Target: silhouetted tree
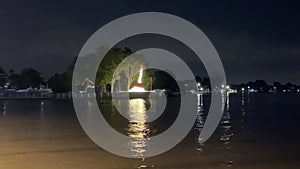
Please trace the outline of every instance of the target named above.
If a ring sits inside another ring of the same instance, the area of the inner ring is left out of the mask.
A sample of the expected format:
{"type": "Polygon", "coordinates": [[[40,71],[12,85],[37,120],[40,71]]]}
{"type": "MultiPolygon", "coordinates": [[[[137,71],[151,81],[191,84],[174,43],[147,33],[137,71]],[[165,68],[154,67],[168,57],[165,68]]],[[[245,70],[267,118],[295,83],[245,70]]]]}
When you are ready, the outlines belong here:
{"type": "Polygon", "coordinates": [[[42,82],[43,84],[43,78],[41,77],[41,73],[36,70],[32,68],[25,68],[27,69],[23,69],[23,70],[18,77],[16,76],[17,79],[16,82],[18,88],[38,87],[42,82]]]}
{"type": "Polygon", "coordinates": [[[203,83],[202,86],[209,87],[210,87],[210,81],[208,77],[204,77],[203,79],[203,83]]]}
{"type": "Polygon", "coordinates": [[[153,89],[166,89],[175,90],[179,90],[179,88],[175,80],[172,76],[167,73],[163,71],[157,71],[153,73],[153,79],[154,77],[153,84],[153,89]]]}
{"type": "Polygon", "coordinates": [[[48,83],[49,87],[55,92],[57,93],[68,92],[72,90],[72,75],[73,69],[69,68],[68,71],[65,72],[61,74],[55,73],[50,79],[49,77],[48,83]]]}
{"type": "Polygon", "coordinates": [[[17,83],[20,76],[18,75],[20,74],[15,73],[14,69],[10,69],[9,72],[10,76],[9,74],[10,88],[16,88],[17,87],[17,83]]]}

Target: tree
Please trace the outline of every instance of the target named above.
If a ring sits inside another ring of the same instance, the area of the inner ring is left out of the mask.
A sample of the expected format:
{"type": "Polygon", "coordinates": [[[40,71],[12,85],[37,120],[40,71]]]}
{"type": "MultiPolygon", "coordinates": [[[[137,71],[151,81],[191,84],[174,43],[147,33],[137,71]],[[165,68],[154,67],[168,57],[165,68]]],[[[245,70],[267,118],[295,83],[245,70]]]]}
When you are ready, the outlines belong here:
{"type": "MultiPolygon", "coordinates": [[[[109,50],[106,54],[107,48],[103,47],[98,47],[100,48],[96,48],[96,52],[80,57],[74,59],[73,63],[65,73],[60,74],[56,74],[49,79],[48,82],[49,86],[53,89],[54,92],[63,92],[70,91],[71,89],[73,72],[75,63],[79,63],[81,66],[80,68],[81,70],[75,73],[80,73],[79,77],[83,79],[76,79],[79,80],[73,83],[78,86],[87,78],[95,82],[95,86],[100,88],[102,87],[111,86],[112,90],[115,85],[114,83],[122,78],[126,78],[127,85],[125,86],[128,88],[134,79],[134,75],[139,71],[140,64],[144,64],[143,59],[137,58],[139,59],[129,59],[123,62],[127,57],[133,53],[131,49],[127,48],[122,49],[120,48],[114,48],[109,50]],[[92,79],[90,75],[94,73],[90,68],[95,66],[99,66],[96,75],[96,79],[92,79]],[[101,54],[106,53],[105,57],[101,61],[100,65],[93,65],[98,63],[99,55],[103,55],[101,54]]],[[[150,80],[146,79],[143,82],[147,83],[150,80]]]]}
{"type": "MultiPolygon", "coordinates": [[[[150,90],[150,75],[151,77],[153,76],[151,72],[152,71],[150,71],[146,69],[143,70],[142,84],[144,89],[146,90],[150,90]]],[[[136,74],[131,80],[129,86],[131,88],[136,85],[139,77],[139,74],[136,74]]]]}
{"type": "Polygon", "coordinates": [[[19,74],[15,73],[16,72],[12,69],[10,69],[9,72],[10,76],[9,74],[10,87],[13,88],[15,88],[17,85],[18,80],[20,76],[19,74]]]}
{"type": "Polygon", "coordinates": [[[175,90],[179,90],[179,88],[174,78],[170,75],[164,71],[162,71],[158,70],[160,71],[155,71],[153,74],[153,79],[154,77],[153,84],[153,88],[156,89],[164,89],[175,90]]]}
{"type": "Polygon", "coordinates": [[[56,73],[51,77],[49,78],[48,82],[47,82],[49,86],[54,92],[59,93],[68,92],[72,90],[72,80],[74,67],[77,59],[77,57],[75,57],[72,63],[69,67],[66,72],[60,74],[56,73]]]}
{"type": "Polygon", "coordinates": [[[72,90],[72,85],[71,87],[72,81],[72,71],[71,69],[61,74],[55,73],[55,75],[51,77],[48,81],[49,86],[53,91],[58,93],[67,92],[72,90]]]}
{"type": "Polygon", "coordinates": [[[112,84],[114,74],[118,66],[125,58],[131,54],[131,51],[125,50],[123,50],[119,48],[114,48],[109,51],[103,59],[100,64],[97,73],[96,82],[96,86],[105,86],[108,84],[112,84]]]}
{"type": "Polygon", "coordinates": [[[203,79],[203,83],[202,86],[209,87],[211,87],[210,83],[210,79],[208,77],[204,77],[203,79]]]}
{"type": "Polygon", "coordinates": [[[0,86],[3,86],[7,81],[7,74],[0,66],[0,86]]]}
{"type": "MultiPolygon", "coordinates": [[[[118,88],[118,90],[128,90],[137,84],[137,80],[139,76],[140,68],[141,70],[141,65],[145,65],[147,64],[141,55],[129,54],[132,56],[124,58],[117,66],[117,67],[114,71],[113,79],[112,80],[112,84],[118,88]],[[115,84],[115,82],[118,82],[118,85],[115,84]]],[[[144,69],[143,74],[142,84],[146,90],[149,88],[149,74],[147,69],[144,69]]],[[[130,51],[128,49],[124,51],[130,51]]],[[[114,91],[118,91],[116,90],[114,89],[114,91]]]]}
{"type": "Polygon", "coordinates": [[[20,88],[36,87],[40,86],[40,84],[44,82],[43,78],[41,77],[41,73],[36,70],[32,68],[25,68],[27,69],[23,69],[23,70],[17,78],[16,81],[16,83],[19,89],[20,88]]]}
{"type": "MultiPolygon", "coordinates": [[[[108,84],[112,85],[111,86],[113,91],[115,91],[114,87],[118,86],[118,90],[125,90],[123,91],[129,90],[129,88],[133,85],[131,85],[137,78],[139,70],[140,70],[141,64],[146,64],[142,57],[143,56],[140,56],[134,55],[132,50],[128,48],[120,49],[122,48],[114,48],[108,51],[108,52],[101,62],[98,69],[96,79],[96,86],[105,86],[108,84]],[[121,85],[119,84],[115,84],[116,82],[120,83],[120,81],[125,82],[125,83],[121,85]],[[132,58],[127,56],[132,55],[132,58]]],[[[145,84],[145,86],[149,83],[149,79],[145,78],[147,77],[147,70],[144,70],[145,74],[143,77],[143,84],[145,84]]],[[[103,52],[100,50],[98,50],[98,54],[99,53],[103,52]]]]}
{"type": "Polygon", "coordinates": [[[262,92],[268,92],[269,88],[268,84],[263,80],[256,80],[255,83],[255,89],[262,92]]]}

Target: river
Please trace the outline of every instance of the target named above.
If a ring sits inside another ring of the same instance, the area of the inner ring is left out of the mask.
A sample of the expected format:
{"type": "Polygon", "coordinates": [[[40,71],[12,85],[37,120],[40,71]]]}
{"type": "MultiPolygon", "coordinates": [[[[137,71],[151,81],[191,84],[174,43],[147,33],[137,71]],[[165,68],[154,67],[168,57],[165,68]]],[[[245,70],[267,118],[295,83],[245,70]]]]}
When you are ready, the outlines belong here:
{"type": "Polygon", "coordinates": [[[100,101],[99,105],[105,118],[114,129],[130,137],[134,140],[128,144],[133,155],[140,158],[134,159],[116,156],[104,150],[95,144],[85,133],[79,123],[71,100],[0,100],[1,113],[0,118],[0,168],[7,169],[123,169],[146,168],[173,169],[221,169],[225,168],[248,169],[300,169],[299,149],[300,130],[300,95],[294,94],[253,94],[245,96],[238,94],[232,94],[229,103],[224,112],[223,117],[216,131],[210,139],[203,144],[199,144],[197,140],[209,108],[209,98],[204,97],[204,106],[198,107],[197,116],[194,126],[190,132],[181,143],[169,151],[160,155],[148,158],[143,158],[143,154],[146,150],[147,144],[138,140],[162,133],[173,123],[177,115],[174,110],[178,109],[178,98],[169,98],[170,109],[157,120],[152,123],[146,123],[147,114],[143,113],[151,103],[151,100],[133,99],[128,106],[131,112],[129,121],[119,115],[110,100],[100,101]]]}

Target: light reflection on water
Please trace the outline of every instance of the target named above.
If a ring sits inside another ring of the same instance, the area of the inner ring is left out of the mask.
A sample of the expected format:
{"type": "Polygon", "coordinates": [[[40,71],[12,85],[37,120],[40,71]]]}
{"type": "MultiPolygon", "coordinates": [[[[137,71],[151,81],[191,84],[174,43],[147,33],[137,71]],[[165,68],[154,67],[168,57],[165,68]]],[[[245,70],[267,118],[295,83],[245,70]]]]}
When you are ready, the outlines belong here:
{"type": "Polygon", "coordinates": [[[227,94],[223,96],[222,104],[224,104],[225,108],[220,124],[221,131],[220,136],[220,140],[223,144],[222,150],[223,149],[221,156],[221,165],[230,167],[233,165],[233,161],[230,156],[232,147],[234,134],[232,124],[232,116],[230,110],[230,96],[231,95],[227,94]]]}
{"type": "MultiPolygon", "coordinates": [[[[128,121],[116,121],[116,117],[111,112],[110,105],[105,104],[111,116],[109,120],[124,124],[115,126],[132,139],[126,144],[133,156],[140,159],[127,159],[114,156],[102,150],[91,142],[83,132],[70,105],[60,101],[30,101],[26,102],[10,101],[1,101],[0,106],[3,114],[0,118],[1,133],[0,144],[0,165],[13,169],[21,167],[17,164],[23,165],[25,169],[36,168],[42,168],[46,169],[55,168],[94,168],[98,166],[105,169],[122,168],[126,169],[139,168],[163,168],[172,169],[191,168],[195,169],[202,168],[245,168],[249,165],[248,161],[255,164],[249,168],[281,168],[271,164],[276,160],[286,168],[296,168],[300,165],[295,159],[298,140],[299,134],[290,121],[297,122],[299,115],[297,115],[298,101],[291,105],[291,99],[285,102],[278,97],[279,102],[278,107],[269,110],[263,109],[259,106],[274,97],[263,97],[261,103],[256,103],[261,96],[254,99],[246,93],[245,95],[236,95],[223,100],[226,107],[220,125],[211,139],[203,145],[197,144],[197,139],[203,127],[209,106],[207,96],[198,96],[197,118],[195,124],[194,129],[178,147],[166,153],[156,157],[144,159],[143,155],[147,152],[147,142],[154,130],[161,130],[160,125],[154,125],[146,121],[152,115],[145,112],[150,102],[153,107],[152,101],[140,99],[132,99],[127,103],[128,111],[128,121]],[[278,109],[286,105],[293,106],[292,113],[283,115],[278,109]],[[283,127],[293,131],[292,135],[272,131],[283,127]],[[259,159],[269,158],[266,163],[259,163],[259,159]],[[41,164],[32,163],[31,159],[39,159],[41,164]],[[274,122],[281,125],[282,119],[287,122],[277,128],[274,122]],[[256,105],[255,114],[251,111],[256,105]],[[268,117],[263,113],[273,114],[268,117]],[[291,141],[283,139],[288,136],[291,141]],[[63,162],[55,164],[55,160],[63,162]],[[271,120],[266,121],[266,117],[271,120]],[[282,150],[278,152],[276,148],[282,150]],[[265,129],[267,127],[273,130],[265,129]]],[[[175,97],[174,104],[178,103],[175,97]]]]}
{"type": "Polygon", "coordinates": [[[2,114],[5,115],[7,114],[6,102],[4,100],[3,104],[2,108],[3,106],[2,110],[2,114]]]}
{"type": "MultiPolygon", "coordinates": [[[[219,126],[217,130],[218,136],[217,140],[221,143],[222,147],[219,147],[221,151],[219,152],[222,152],[216,155],[215,155],[221,166],[227,167],[231,167],[233,165],[233,161],[230,156],[231,152],[231,147],[234,142],[233,139],[234,135],[234,131],[232,129],[232,119],[230,109],[230,95],[226,94],[222,94],[222,103],[224,107],[224,112],[219,126]]],[[[197,133],[196,136],[196,139],[201,132],[204,126],[206,115],[207,117],[207,107],[204,107],[203,98],[205,97],[201,94],[198,94],[198,101],[197,116],[194,129],[197,133]]],[[[196,150],[197,154],[201,157],[201,155],[205,152],[207,148],[205,144],[198,144],[200,145],[196,146],[196,150]]]]}
{"type": "MultiPolygon", "coordinates": [[[[152,115],[147,113],[146,100],[142,99],[132,99],[127,102],[128,113],[127,111],[128,117],[128,124],[126,129],[127,135],[131,138],[127,145],[129,149],[132,153],[132,156],[141,159],[140,164],[134,168],[155,168],[156,165],[150,164],[146,162],[144,155],[147,150],[148,143],[148,139],[150,139],[150,123],[147,122],[147,119],[152,115]]],[[[226,105],[226,109],[223,117],[221,123],[222,132],[224,132],[220,136],[220,141],[224,142],[224,144],[227,148],[224,149],[229,150],[230,140],[233,135],[231,128],[231,118],[229,110],[229,97],[225,98],[224,96],[222,103],[226,105]]],[[[204,100],[203,95],[198,95],[198,99],[197,110],[197,117],[194,129],[196,129],[199,135],[203,127],[205,121],[206,113],[204,107],[204,100]]],[[[40,101],[40,115],[43,120],[44,118],[45,111],[47,107],[44,101],[40,101]]],[[[196,147],[197,154],[201,155],[205,150],[203,144],[196,147]]],[[[3,115],[7,110],[5,101],[2,106],[3,110],[3,115]]],[[[155,110],[156,103],[150,100],[149,100],[149,101],[154,109],[155,110]]],[[[159,130],[159,128],[154,128],[151,130],[159,130]]],[[[194,143],[197,143],[197,140],[194,140],[194,143]]],[[[222,161],[231,161],[225,159],[222,161]]],[[[125,104],[123,102],[118,104],[125,104]]],[[[44,127],[42,124],[40,127],[44,127]]]]}
{"type": "Polygon", "coordinates": [[[141,99],[131,99],[129,102],[129,111],[130,113],[129,118],[130,116],[129,122],[128,135],[131,139],[132,138],[128,145],[133,153],[132,156],[140,158],[142,158],[146,150],[147,142],[147,138],[149,135],[150,130],[148,126],[148,124],[146,124],[147,116],[146,111],[145,100],[141,99]]]}
{"type": "Polygon", "coordinates": [[[131,139],[128,145],[129,148],[132,153],[132,156],[137,158],[141,158],[141,164],[137,166],[134,167],[137,168],[154,168],[154,165],[147,165],[143,162],[145,162],[144,154],[146,151],[147,146],[150,132],[150,128],[148,123],[147,125],[147,120],[148,116],[146,112],[146,104],[144,99],[131,99],[129,102],[129,121],[127,133],[128,135],[131,139]]]}

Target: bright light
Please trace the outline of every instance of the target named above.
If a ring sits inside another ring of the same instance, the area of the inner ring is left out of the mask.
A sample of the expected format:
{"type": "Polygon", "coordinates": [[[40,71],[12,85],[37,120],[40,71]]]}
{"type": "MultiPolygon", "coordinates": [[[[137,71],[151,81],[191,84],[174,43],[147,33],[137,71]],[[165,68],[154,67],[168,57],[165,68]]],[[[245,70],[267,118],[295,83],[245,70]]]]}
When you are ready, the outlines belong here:
{"type": "Polygon", "coordinates": [[[230,89],[230,86],[228,85],[227,84],[226,89],[230,89]]]}
{"type": "Polygon", "coordinates": [[[245,89],[243,88],[240,90],[245,91],[245,89]]]}
{"type": "Polygon", "coordinates": [[[139,75],[138,82],[137,86],[135,86],[128,91],[130,92],[145,92],[145,90],[142,86],[142,82],[143,70],[144,66],[142,64],[140,70],[139,75]]]}
{"type": "Polygon", "coordinates": [[[220,86],[223,88],[226,86],[222,85],[220,86]]]}
{"type": "Polygon", "coordinates": [[[200,83],[197,83],[197,86],[200,86],[200,83]]]}
{"type": "Polygon", "coordinates": [[[145,92],[145,89],[143,87],[139,87],[135,86],[128,91],[130,92],[145,92]]]}
{"type": "Polygon", "coordinates": [[[143,68],[143,65],[141,65],[140,72],[139,73],[138,84],[142,84],[143,68]]]}

